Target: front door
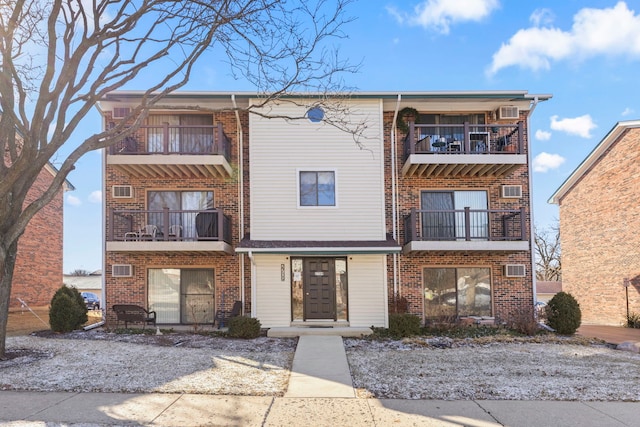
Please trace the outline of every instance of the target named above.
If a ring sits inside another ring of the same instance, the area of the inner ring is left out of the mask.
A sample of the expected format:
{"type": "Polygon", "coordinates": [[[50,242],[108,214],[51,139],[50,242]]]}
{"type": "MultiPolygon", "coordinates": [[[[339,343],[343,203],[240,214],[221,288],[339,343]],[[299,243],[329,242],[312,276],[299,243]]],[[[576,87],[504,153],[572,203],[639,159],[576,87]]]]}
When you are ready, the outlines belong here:
{"type": "Polygon", "coordinates": [[[304,319],[327,319],[336,320],[336,312],[335,263],[335,259],[331,258],[305,258],[304,261],[304,319]]]}

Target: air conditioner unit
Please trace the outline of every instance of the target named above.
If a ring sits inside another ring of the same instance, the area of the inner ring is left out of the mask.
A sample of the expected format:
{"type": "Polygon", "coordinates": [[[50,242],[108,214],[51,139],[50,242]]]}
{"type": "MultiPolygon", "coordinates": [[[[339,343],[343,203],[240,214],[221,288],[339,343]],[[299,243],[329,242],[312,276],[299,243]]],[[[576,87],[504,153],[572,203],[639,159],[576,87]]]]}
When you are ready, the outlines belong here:
{"type": "Polygon", "coordinates": [[[116,185],[112,186],[112,197],[115,198],[132,198],[133,196],[133,187],[130,185],[116,185]]]}
{"type": "Polygon", "coordinates": [[[120,119],[124,118],[128,115],[130,114],[131,110],[129,107],[115,107],[112,113],[112,117],[115,119],[120,119]]]}
{"type": "Polygon", "coordinates": [[[507,277],[525,277],[526,275],[526,269],[525,265],[521,264],[507,264],[505,265],[504,266],[504,276],[507,277]]]}
{"type": "Polygon", "coordinates": [[[133,273],[133,266],[130,264],[113,264],[112,267],[112,276],[115,277],[132,277],[133,273]]]}
{"type": "Polygon", "coordinates": [[[519,108],[516,106],[501,106],[498,110],[498,119],[518,119],[519,117],[519,108]]]}
{"type": "Polygon", "coordinates": [[[504,198],[522,198],[522,186],[520,185],[503,185],[501,188],[501,197],[504,198]]]}

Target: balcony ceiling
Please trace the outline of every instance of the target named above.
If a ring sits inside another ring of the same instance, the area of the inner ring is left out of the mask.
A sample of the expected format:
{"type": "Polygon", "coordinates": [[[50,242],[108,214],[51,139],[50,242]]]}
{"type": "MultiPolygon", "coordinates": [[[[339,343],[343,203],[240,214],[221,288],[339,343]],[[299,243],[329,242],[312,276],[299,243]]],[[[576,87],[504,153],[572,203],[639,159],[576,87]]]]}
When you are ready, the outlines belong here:
{"type": "Polygon", "coordinates": [[[234,251],[232,246],[225,242],[213,241],[195,241],[197,242],[181,241],[177,242],[173,241],[157,241],[141,242],[136,241],[132,242],[107,242],[106,252],[179,252],[183,254],[233,255],[234,251]]]}
{"type": "Polygon", "coordinates": [[[526,155],[411,155],[403,166],[402,171],[403,176],[408,177],[451,177],[462,176],[469,177],[502,176],[509,174],[526,163],[526,155]]]}
{"type": "Polygon", "coordinates": [[[195,156],[175,155],[164,156],[118,155],[109,155],[107,159],[108,164],[114,168],[121,171],[129,176],[141,178],[207,178],[226,178],[231,177],[233,172],[231,167],[227,161],[223,156],[214,155],[208,156],[199,155],[195,156]]]}

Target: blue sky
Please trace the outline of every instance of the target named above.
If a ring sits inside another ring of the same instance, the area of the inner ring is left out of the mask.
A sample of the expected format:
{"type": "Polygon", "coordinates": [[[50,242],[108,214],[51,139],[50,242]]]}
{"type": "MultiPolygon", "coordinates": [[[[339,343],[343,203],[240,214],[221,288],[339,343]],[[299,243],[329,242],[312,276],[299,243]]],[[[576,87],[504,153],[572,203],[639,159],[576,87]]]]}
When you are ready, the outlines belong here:
{"type": "MultiPolygon", "coordinates": [[[[533,94],[552,94],[554,98],[538,105],[531,119],[533,167],[533,204],[535,225],[544,228],[552,224],[558,216],[557,206],[546,203],[551,195],[618,121],[640,119],[640,1],[570,0],[527,1],[517,0],[440,0],[412,1],[360,0],[349,6],[347,13],[357,19],[343,28],[349,38],[337,41],[342,56],[362,65],[359,74],[346,76],[346,84],[362,91],[510,90],[526,90],[533,94]]],[[[64,272],[80,268],[92,271],[101,268],[101,154],[95,151],[81,159],[69,177],[76,190],[65,194],[64,272]]],[[[255,89],[232,78],[227,68],[218,61],[203,58],[185,90],[224,91],[242,91],[255,89]]],[[[68,144],[78,143],[101,128],[99,115],[94,111],[68,144]]]]}

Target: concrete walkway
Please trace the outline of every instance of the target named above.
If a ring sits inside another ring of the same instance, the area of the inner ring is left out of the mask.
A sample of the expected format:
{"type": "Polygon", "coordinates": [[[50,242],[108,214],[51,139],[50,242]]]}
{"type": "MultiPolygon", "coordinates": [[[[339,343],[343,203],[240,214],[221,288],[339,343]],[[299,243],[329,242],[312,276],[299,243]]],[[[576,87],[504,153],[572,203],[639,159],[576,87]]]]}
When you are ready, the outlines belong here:
{"type": "Polygon", "coordinates": [[[191,395],[187,394],[146,394],[0,391],[0,424],[13,427],[32,426],[40,427],[81,425],[85,426],[134,425],[157,426],[315,426],[448,426],[452,427],[471,426],[475,427],[514,426],[522,427],[593,426],[619,427],[640,425],[640,402],[512,401],[448,401],[391,399],[307,398],[191,395]]]}
{"type": "Polygon", "coordinates": [[[293,361],[289,385],[285,397],[294,398],[356,398],[342,337],[338,336],[322,336],[304,335],[299,338],[293,361]]]}

